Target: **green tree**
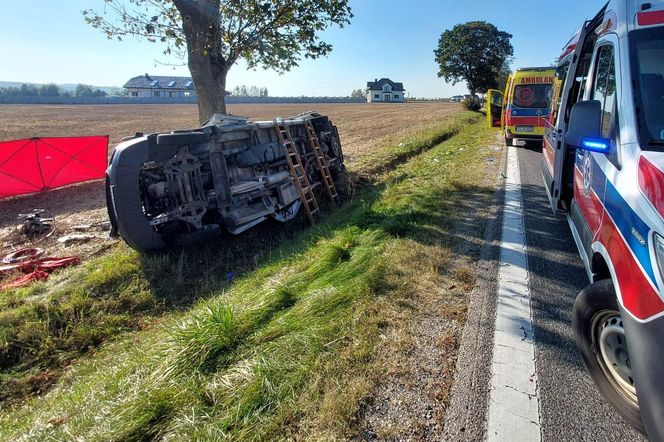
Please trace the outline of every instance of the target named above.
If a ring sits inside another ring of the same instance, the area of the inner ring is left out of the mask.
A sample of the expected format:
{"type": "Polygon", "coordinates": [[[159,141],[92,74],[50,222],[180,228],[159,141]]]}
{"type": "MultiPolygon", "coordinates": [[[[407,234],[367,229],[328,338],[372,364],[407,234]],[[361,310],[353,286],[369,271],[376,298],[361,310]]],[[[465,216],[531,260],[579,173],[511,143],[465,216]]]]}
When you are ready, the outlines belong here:
{"type": "Polygon", "coordinates": [[[350,96],[352,98],[364,98],[365,96],[365,92],[361,89],[355,89],[357,90],[353,90],[350,96]]]}
{"type": "Polygon", "coordinates": [[[93,96],[93,90],[91,86],[83,84],[78,84],[76,88],[75,95],[77,97],[89,97],[93,96]]]}
{"type": "Polygon", "coordinates": [[[166,45],[164,52],[168,54],[175,53],[186,56],[198,98],[199,120],[203,122],[216,112],[225,112],[226,77],[231,67],[240,59],[244,59],[249,68],[264,67],[281,73],[297,66],[302,56],[314,59],[327,54],[333,49],[330,44],[321,40],[318,34],[332,25],[345,26],[353,16],[347,0],[203,0],[105,0],[106,7],[101,13],[91,10],[83,11],[86,22],[104,32],[108,37],[121,39],[128,35],[142,37],[152,42],[160,42],[166,45]]]}
{"type": "Polygon", "coordinates": [[[494,25],[483,21],[474,21],[454,26],[451,30],[447,30],[442,33],[438,43],[438,47],[434,50],[435,60],[439,66],[438,76],[453,84],[465,81],[471,95],[478,93],[484,93],[489,89],[498,87],[498,81],[501,69],[513,54],[513,48],[510,42],[512,35],[506,32],[498,30],[494,25]]]}
{"type": "Polygon", "coordinates": [[[39,96],[48,97],[55,97],[60,96],[60,89],[57,85],[53,83],[48,83],[50,84],[46,84],[39,86],[38,93],[39,96]]]}
{"type": "Polygon", "coordinates": [[[38,94],[38,90],[36,86],[32,85],[22,84],[20,88],[20,95],[23,96],[37,96],[38,94]]]}
{"type": "Polygon", "coordinates": [[[15,87],[9,87],[5,88],[0,88],[0,96],[10,97],[14,97],[22,95],[21,94],[21,92],[19,88],[15,87]]]}
{"type": "Polygon", "coordinates": [[[507,86],[507,82],[511,73],[510,65],[509,61],[506,61],[501,68],[499,72],[497,83],[497,90],[503,92],[507,86]]]}

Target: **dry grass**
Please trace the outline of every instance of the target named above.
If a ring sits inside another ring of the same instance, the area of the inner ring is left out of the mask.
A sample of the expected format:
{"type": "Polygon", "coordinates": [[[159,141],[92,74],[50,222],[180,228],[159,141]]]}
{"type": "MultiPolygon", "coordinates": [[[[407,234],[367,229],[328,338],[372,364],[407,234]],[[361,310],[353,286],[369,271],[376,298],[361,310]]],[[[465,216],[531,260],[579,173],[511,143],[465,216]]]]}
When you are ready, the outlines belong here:
{"type": "MultiPolygon", "coordinates": [[[[41,136],[64,136],[109,135],[111,148],[123,137],[139,131],[145,133],[160,132],[197,126],[197,109],[195,105],[2,105],[0,109],[0,141],[41,136]]],[[[329,116],[338,127],[348,167],[352,170],[353,164],[385,140],[403,136],[430,126],[461,110],[460,105],[445,103],[408,103],[399,105],[379,104],[263,104],[229,105],[229,112],[259,120],[271,120],[278,116],[292,116],[312,109],[329,116]]],[[[13,234],[17,214],[40,208],[48,209],[56,215],[58,230],[52,239],[42,244],[51,254],[59,256],[74,254],[89,256],[105,246],[105,233],[93,230],[96,238],[85,244],[66,248],[57,243],[57,237],[71,232],[72,226],[97,223],[107,219],[102,182],[93,182],[0,202],[0,251],[8,252],[16,238],[13,234]]]]}

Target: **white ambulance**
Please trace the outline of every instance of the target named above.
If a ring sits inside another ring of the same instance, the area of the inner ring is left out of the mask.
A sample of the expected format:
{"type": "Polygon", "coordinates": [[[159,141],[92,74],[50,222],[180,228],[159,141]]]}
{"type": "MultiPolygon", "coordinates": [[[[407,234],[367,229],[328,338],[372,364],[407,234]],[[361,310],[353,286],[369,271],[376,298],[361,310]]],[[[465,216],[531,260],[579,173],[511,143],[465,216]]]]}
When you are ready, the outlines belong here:
{"type": "Polygon", "coordinates": [[[566,46],[557,66],[549,117],[544,137],[542,173],[554,212],[566,215],[591,284],[579,293],[574,306],[573,323],[577,344],[585,363],[599,390],[630,423],[654,440],[664,440],[664,1],[612,0],[592,19],[585,22],[581,30],[566,46]]]}

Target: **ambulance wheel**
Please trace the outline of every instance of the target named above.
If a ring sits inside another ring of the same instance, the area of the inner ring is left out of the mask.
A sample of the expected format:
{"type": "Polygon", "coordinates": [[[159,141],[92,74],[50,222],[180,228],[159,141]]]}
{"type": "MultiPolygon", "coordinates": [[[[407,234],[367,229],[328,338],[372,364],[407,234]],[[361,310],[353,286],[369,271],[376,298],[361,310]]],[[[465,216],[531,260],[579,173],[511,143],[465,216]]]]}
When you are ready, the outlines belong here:
{"type": "Polygon", "coordinates": [[[574,305],[572,324],[576,342],[584,363],[599,391],[629,423],[641,432],[645,432],[641,417],[633,379],[622,319],[618,308],[615,290],[611,279],[605,279],[589,285],[578,294],[574,305]]]}
{"type": "Polygon", "coordinates": [[[513,139],[506,137],[505,138],[505,145],[508,146],[513,146],[513,139]]]}

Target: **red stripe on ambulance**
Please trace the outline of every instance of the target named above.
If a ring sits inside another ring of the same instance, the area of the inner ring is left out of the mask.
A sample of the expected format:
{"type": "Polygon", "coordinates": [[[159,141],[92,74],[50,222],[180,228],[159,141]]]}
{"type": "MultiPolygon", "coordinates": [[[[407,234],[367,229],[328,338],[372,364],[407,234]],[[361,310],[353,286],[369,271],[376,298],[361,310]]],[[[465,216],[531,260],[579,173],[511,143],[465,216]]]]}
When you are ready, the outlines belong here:
{"type": "Polygon", "coordinates": [[[616,275],[614,282],[619,285],[623,307],[639,320],[646,320],[664,311],[664,304],[638,264],[617,228],[607,213],[598,236],[598,240],[608,252],[616,275]]]}
{"type": "Polygon", "coordinates": [[[642,192],[661,216],[664,217],[664,173],[658,168],[645,158],[641,157],[639,160],[638,168],[638,180],[639,186],[642,192]]]}

